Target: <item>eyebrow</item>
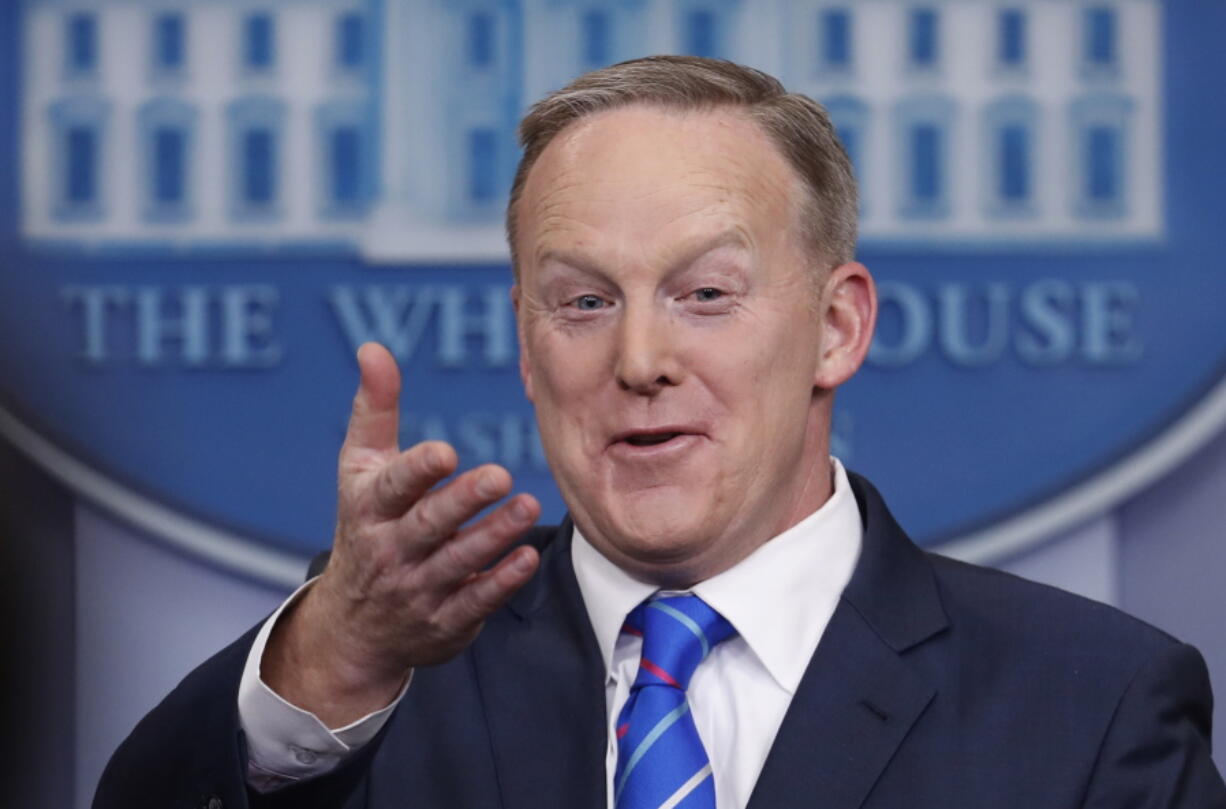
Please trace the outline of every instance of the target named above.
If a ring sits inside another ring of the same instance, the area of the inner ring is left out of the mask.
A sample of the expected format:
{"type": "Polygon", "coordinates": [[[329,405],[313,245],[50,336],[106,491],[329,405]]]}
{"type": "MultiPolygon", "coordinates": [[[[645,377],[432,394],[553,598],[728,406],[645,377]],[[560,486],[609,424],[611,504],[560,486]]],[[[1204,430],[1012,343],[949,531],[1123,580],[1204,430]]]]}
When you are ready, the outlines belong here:
{"type": "MultiPolygon", "coordinates": [[[[704,256],[723,248],[732,247],[748,252],[751,248],[751,242],[741,228],[730,228],[712,237],[698,241],[694,246],[687,249],[678,258],[671,262],[665,275],[671,275],[691,265],[704,256]]],[[[536,258],[539,267],[549,262],[560,263],[584,273],[604,277],[606,273],[586,255],[573,251],[562,249],[547,248],[539,253],[536,258]]]]}

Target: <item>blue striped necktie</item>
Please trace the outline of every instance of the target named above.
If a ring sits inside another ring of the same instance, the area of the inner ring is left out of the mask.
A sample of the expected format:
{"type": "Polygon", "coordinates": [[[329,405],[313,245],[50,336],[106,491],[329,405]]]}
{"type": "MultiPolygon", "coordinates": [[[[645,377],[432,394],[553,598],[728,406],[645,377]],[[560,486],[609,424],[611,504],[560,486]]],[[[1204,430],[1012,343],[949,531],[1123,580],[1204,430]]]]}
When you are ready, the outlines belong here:
{"type": "Polygon", "coordinates": [[[617,723],[618,751],[614,797],[616,809],[714,809],[716,803],[710,761],[696,730],[685,692],[696,668],[715,646],[735,633],[730,623],[695,595],[653,597],[630,612],[623,630],[644,637],[639,670],[617,723]]]}

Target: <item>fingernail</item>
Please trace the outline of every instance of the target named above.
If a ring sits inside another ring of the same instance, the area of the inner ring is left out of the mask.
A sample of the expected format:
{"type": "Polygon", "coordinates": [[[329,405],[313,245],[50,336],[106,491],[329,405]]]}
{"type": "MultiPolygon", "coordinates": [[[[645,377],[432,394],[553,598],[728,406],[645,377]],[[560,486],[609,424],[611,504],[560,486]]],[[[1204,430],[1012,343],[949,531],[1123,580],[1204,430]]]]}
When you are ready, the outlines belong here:
{"type": "Polygon", "coordinates": [[[491,498],[497,495],[496,482],[492,474],[487,473],[479,476],[476,485],[476,490],[479,496],[486,498],[491,498]]]}
{"type": "Polygon", "coordinates": [[[526,502],[522,499],[515,499],[510,505],[510,515],[514,521],[518,523],[525,522],[530,518],[530,511],[526,502]]]}
{"type": "Polygon", "coordinates": [[[520,552],[512,562],[515,572],[522,573],[530,569],[532,565],[530,554],[520,552]]]}

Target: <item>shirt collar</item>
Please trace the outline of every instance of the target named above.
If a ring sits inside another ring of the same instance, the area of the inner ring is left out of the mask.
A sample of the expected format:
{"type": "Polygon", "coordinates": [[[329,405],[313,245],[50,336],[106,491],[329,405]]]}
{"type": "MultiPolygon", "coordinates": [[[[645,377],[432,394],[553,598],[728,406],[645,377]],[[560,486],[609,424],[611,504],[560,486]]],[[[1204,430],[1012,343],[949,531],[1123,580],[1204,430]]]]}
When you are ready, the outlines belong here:
{"type": "MultiPolygon", "coordinates": [[[[838,459],[831,458],[834,493],[820,508],[782,533],[769,540],[734,567],[694,586],[691,590],[732,623],[739,634],[773,678],[787,691],[793,694],[856,565],[862,540],[860,515],[845,471],[838,459]]],[[[592,546],[576,526],[573,533],[572,560],[583,599],[606,666],[606,676],[610,676],[615,646],[627,613],[658,589],[637,579],[615,565],[592,546]]]]}

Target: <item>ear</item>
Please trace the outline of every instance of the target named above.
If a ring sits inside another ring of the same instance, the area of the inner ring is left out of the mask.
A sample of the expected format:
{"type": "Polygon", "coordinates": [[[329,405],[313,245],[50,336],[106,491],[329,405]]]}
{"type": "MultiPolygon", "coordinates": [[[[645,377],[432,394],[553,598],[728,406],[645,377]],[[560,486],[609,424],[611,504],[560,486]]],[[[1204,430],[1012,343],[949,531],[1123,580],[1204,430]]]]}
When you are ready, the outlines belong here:
{"type": "Polygon", "coordinates": [[[856,261],[839,266],[830,272],[823,287],[821,300],[822,340],[820,361],[813,380],[816,388],[831,390],[846,382],[861,366],[870,347],[877,314],[877,298],[874,280],[865,266],[856,261]]]}
{"type": "Polygon", "coordinates": [[[531,368],[528,345],[525,335],[524,315],[521,309],[521,300],[522,292],[517,282],[509,289],[516,321],[516,328],[519,351],[519,369],[522,383],[528,400],[534,403],[531,368]]]}

